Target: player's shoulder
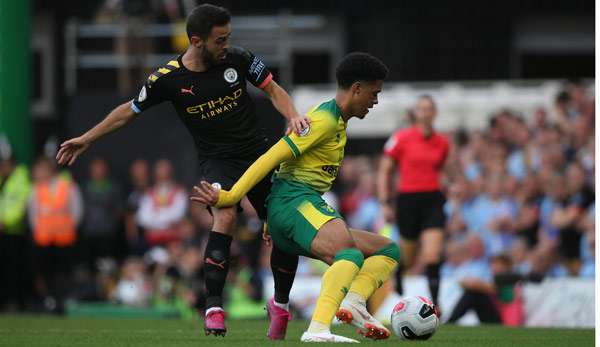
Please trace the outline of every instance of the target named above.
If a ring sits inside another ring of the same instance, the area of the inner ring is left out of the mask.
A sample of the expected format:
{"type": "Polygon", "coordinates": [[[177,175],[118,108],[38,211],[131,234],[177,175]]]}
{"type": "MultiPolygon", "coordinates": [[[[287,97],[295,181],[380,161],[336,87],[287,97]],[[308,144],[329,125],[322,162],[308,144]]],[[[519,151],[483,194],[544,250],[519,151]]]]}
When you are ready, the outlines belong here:
{"type": "Polygon", "coordinates": [[[227,50],[228,56],[234,59],[239,58],[237,59],[241,58],[246,60],[250,60],[253,56],[253,54],[248,50],[240,46],[235,46],[231,45],[227,50]]]}
{"type": "Polygon", "coordinates": [[[167,79],[173,72],[182,69],[182,65],[178,57],[174,57],[174,58],[158,66],[153,73],[150,74],[147,80],[147,84],[151,85],[160,79],[163,80],[167,79]]]}
{"type": "Polygon", "coordinates": [[[322,120],[326,123],[331,123],[336,124],[341,116],[341,112],[334,99],[321,103],[313,107],[308,113],[308,117],[312,120],[322,120]]]}
{"type": "Polygon", "coordinates": [[[397,139],[400,140],[405,140],[417,135],[418,135],[417,130],[415,127],[411,126],[412,127],[402,128],[396,130],[393,136],[397,139]]]}

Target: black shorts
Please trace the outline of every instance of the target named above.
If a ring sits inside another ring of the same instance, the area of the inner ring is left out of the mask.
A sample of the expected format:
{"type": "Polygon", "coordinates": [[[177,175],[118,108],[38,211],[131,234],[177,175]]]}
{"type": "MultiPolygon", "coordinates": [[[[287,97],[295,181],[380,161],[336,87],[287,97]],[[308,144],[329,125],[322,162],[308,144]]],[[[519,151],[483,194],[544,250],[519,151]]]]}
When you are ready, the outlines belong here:
{"type": "Polygon", "coordinates": [[[400,234],[404,239],[417,240],[423,230],[431,228],[444,228],[446,218],[443,209],[445,198],[439,190],[432,192],[399,193],[396,202],[396,219],[400,234]]]}
{"type": "MultiPolygon", "coordinates": [[[[233,159],[201,159],[199,166],[200,179],[212,183],[219,183],[222,189],[229,190],[237,181],[255,160],[233,159]]],[[[247,197],[261,219],[266,220],[267,213],[265,203],[266,199],[270,192],[271,186],[271,172],[248,192],[247,197]]]]}

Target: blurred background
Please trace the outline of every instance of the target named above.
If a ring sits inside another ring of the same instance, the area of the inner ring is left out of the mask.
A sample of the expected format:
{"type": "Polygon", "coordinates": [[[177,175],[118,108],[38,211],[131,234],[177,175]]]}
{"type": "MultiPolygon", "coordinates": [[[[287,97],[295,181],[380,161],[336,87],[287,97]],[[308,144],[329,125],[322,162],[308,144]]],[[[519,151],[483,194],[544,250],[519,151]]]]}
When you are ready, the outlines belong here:
{"type": "MultiPolygon", "coordinates": [[[[300,113],[335,94],[335,65],[349,51],[366,51],[380,58],[391,70],[379,103],[365,121],[351,121],[345,159],[337,181],[327,200],[344,215],[351,226],[396,237],[397,233],[383,221],[375,194],[377,165],[386,140],[397,129],[411,125],[411,111],[419,95],[430,94],[439,106],[435,128],[449,137],[452,147],[449,160],[459,163],[465,179],[444,181],[448,234],[440,299],[443,311],[449,313],[463,291],[455,276],[457,269],[484,258],[492,272],[491,260],[502,259],[505,275],[493,280],[506,324],[545,326],[594,326],[595,193],[595,84],[594,1],[557,1],[447,2],[429,1],[293,1],[212,1],[232,11],[233,44],[245,47],[263,59],[279,83],[290,92],[300,113]],[[560,300],[576,296],[578,300],[566,309],[560,300]]],[[[167,103],[149,110],[125,128],[98,141],[70,168],[56,167],[53,158],[61,141],[81,134],[102,119],[113,107],[134,97],[150,72],[186,49],[185,16],[200,0],[157,0],[33,1],[1,1],[0,8],[0,224],[0,311],[70,315],[195,318],[195,310],[203,310],[202,250],[212,220],[204,207],[186,203],[191,187],[197,180],[196,154],[191,138],[167,103]],[[65,206],[76,222],[75,233],[55,243],[30,236],[37,209],[44,207],[45,199],[31,193],[40,181],[53,176],[65,182],[65,206]],[[157,242],[146,236],[163,227],[178,235],[170,242],[157,242]],[[166,216],[153,214],[154,203],[169,207],[166,216]],[[177,187],[176,194],[160,195],[163,187],[177,187]]],[[[227,300],[229,317],[263,317],[264,299],[271,296],[272,280],[268,263],[269,250],[260,240],[261,223],[247,203],[232,246],[235,262],[228,279],[227,300]]],[[[324,265],[303,259],[292,294],[292,304],[299,318],[310,317],[324,265]]],[[[267,98],[253,89],[259,115],[273,143],[280,137],[285,125],[267,98]]],[[[415,263],[405,284],[407,294],[428,293],[421,262],[415,263]]],[[[385,320],[397,295],[389,284],[370,308],[385,320]]],[[[477,324],[477,316],[470,312],[459,323],[477,324]]]]}

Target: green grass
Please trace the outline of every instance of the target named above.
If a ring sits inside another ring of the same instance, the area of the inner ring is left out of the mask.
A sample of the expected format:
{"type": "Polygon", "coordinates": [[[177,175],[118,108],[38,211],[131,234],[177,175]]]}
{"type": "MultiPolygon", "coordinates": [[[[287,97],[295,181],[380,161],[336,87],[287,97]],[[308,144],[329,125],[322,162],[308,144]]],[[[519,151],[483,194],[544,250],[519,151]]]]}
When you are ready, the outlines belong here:
{"type": "MultiPolygon", "coordinates": [[[[0,346],[23,346],[27,347],[42,346],[173,346],[181,347],[188,346],[256,346],[271,345],[266,336],[267,320],[241,320],[228,322],[229,331],[226,338],[203,335],[199,322],[186,322],[174,320],[134,320],[114,319],[62,318],[31,316],[0,316],[0,346]]],[[[424,342],[403,342],[394,336],[388,340],[374,342],[357,336],[352,328],[345,326],[334,326],[333,332],[358,339],[364,344],[383,346],[396,346],[400,344],[413,343],[429,346],[509,346],[513,347],[528,346],[594,346],[594,329],[549,329],[509,328],[497,326],[466,327],[442,326],[433,338],[424,342]]],[[[285,346],[300,345],[299,337],[307,326],[307,321],[291,321],[288,330],[287,340],[276,344],[285,346]]]]}

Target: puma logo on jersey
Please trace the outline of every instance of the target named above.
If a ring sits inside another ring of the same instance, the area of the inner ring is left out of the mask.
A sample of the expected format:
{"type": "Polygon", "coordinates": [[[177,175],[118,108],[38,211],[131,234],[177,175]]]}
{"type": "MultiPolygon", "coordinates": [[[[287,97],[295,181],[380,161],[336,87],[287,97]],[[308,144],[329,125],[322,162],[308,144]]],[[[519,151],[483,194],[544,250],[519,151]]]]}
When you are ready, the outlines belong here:
{"type": "Polygon", "coordinates": [[[184,94],[188,93],[194,96],[195,96],[195,95],[193,91],[193,87],[195,86],[191,85],[189,89],[181,88],[181,93],[184,94]]]}

